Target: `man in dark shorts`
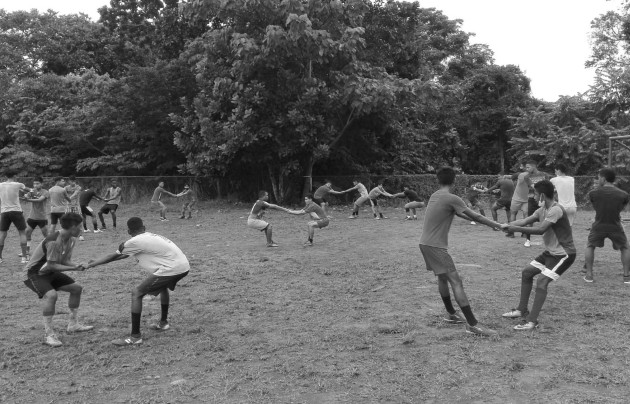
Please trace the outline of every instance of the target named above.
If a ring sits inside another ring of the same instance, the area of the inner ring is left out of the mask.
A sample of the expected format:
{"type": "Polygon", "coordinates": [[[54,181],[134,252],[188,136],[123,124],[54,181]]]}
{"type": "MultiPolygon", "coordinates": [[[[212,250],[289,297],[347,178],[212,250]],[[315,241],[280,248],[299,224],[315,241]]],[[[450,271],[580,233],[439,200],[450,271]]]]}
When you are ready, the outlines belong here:
{"type": "Polygon", "coordinates": [[[39,227],[44,238],[46,238],[48,234],[48,223],[46,211],[46,204],[49,197],[49,194],[47,190],[42,188],[43,180],[41,177],[36,177],[33,182],[33,188],[21,199],[31,203],[31,211],[26,221],[27,225],[26,231],[27,249],[27,257],[26,261],[28,261],[28,255],[30,255],[32,235],[35,228],[39,227]]]}
{"type": "Polygon", "coordinates": [[[566,210],[554,200],[554,185],[548,180],[541,180],[534,185],[536,204],[541,206],[531,216],[502,226],[504,231],[519,232],[542,235],[546,250],[522,270],[520,302],[517,308],[503,314],[503,318],[522,318],[522,322],[514,327],[515,330],[532,330],[538,327],[538,317],[546,299],[549,282],[556,280],[571,266],[575,259],[576,253],[572,235],[572,230],[566,210]],[[531,312],[528,312],[528,304],[533,285],[533,278],[538,275],[542,275],[537,279],[535,296],[531,312]],[[541,224],[536,227],[524,227],[536,222],[541,224]]]}
{"type": "Polygon", "coordinates": [[[267,247],[278,247],[278,244],[273,241],[272,234],[272,225],[264,220],[263,219],[267,208],[286,211],[286,209],[274,204],[268,203],[269,195],[267,191],[261,190],[259,193],[259,197],[253,206],[248,217],[247,226],[265,233],[267,242],[267,247]]]}
{"type": "Polygon", "coordinates": [[[96,199],[104,202],[108,202],[99,196],[97,194],[93,187],[93,183],[88,183],[85,189],[82,190],[79,195],[79,207],[83,220],[83,227],[85,232],[89,232],[89,229],[87,227],[87,216],[90,216],[92,220],[94,234],[101,232],[98,228],[97,220],[93,210],[89,205],[92,199],[96,199]]]}
{"type": "Polygon", "coordinates": [[[313,195],[313,200],[316,204],[320,205],[323,210],[327,213],[327,208],[329,204],[328,199],[328,195],[332,194],[333,195],[341,195],[346,192],[342,192],[333,190],[331,180],[326,179],[324,184],[316,189],[313,195]]]}
{"type": "Polygon", "coordinates": [[[585,254],[586,268],[585,282],[589,283],[593,282],[593,262],[596,247],[603,247],[606,238],[611,239],[614,250],[620,250],[623,267],[623,278],[625,284],[630,284],[630,251],[627,238],[621,222],[620,214],[630,201],[630,196],[625,192],[614,186],[616,175],[615,171],[609,168],[604,168],[599,171],[598,178],[598,188],[589,192],[588,197],[595,211],[595,221],[591,227],[588,237],[587,246],[585,254]]]}
{"type": "Polygon", "coordinates": [[[54,332],[53,323],[53,317],[59,290],[70,294],[68,304],[70,311],[70,318],[67,328],[67,332],[80,332],[92,330],[93,326],[82,325],[76,320],[82,292],[82,287],[76,283],[72,278],[63,273],[69,271],[84,271],[87,264],[76,264],[71,261],[73,251],[76,241],[81,232],[82,217],[76,213],[67,213],[60,218],[61,230],[50,234],[35,249],[32,256],[25,269],[26,275],[25,285],[36,293],[42,302],[45,331],[45,338],[44,343],[53,347],[60,347],[62,343],[54,332]]]}
{"type": "Polygon", "coordinates": [[[51,208],[50,211],[50,231],[51,233],[56,231],[56,227],[61,217],[68,212],[68,207],[71,200],[65,188],[65,179],[62,177],[55,177],[53,180],[55,185],[49,189],[49,199],[51,208]]]}
{"type": "Polygon", "coordinates": [[[310,194],[304,197],[305,207],[299,210],[295,210],[283,209],[288,213],[296,215],[300,215],[309,214],[312,220],[307,223],[308,229],[308,238],[304,245],[305,246],[313,246],[314,231],[317,228],[321,229],[329,225],[329,220],[324,210],[317,204],[313,201],[313,196],[310,194]]]}
{"type": "Polygon", "coordinates": [[[496,191],[500,192],[498,199],[493,204],[491,208],[491,212],[494,222],[498,221],[498,210],[504,209],[506,212],[507,220],[508,224],[511,220],[510,207],[515,187],[510,175],[505,175],[501,173],[496,184],[486,190],[486,193],[493,193],[496,191]]]}
{"type": "Polygon", "coordinates": [[[112,179],[110,183],[111,185],[107,190],[105,195],[102,199],[106,201],[105,205],[102,206],[98,214],[101,224],[102,229],[105,231],[106,227],[103,215],[111,213],[113,229],[116,230],[116,219],[117,221],[116,213],[122,197],[122,189],[118,185],[117,179],[112,179]]]}
{"type": "Polygon", "coordinates": [[[403,186],[403,192],[399,193],[393,195],[393,197],[407,197],[409,201],[404,207],[406,212],[406,216],[405,220],[417,220],[416,209],[424,207],[425,203],[421,199],[415,191],[411,190],[408,186],[403,186]],[[413,215],[413,218],[410,214],[410,210],[413,215]]]}
{"type": "Polygon", "coordinates": [[[130,336],[113,340],[112,343],[119,346],[138,345],[143,342],[140,327],[143,297],[148,294],[155,296],[160,295],[161,303],[161,318],[159,322],[151,324],[150,328],[159,331],[165,331],[171,328],[168,322],[168,311],[170,303],[169,288],[172,292],[180,280],[189,274],[190,264],[183,252],[170,240],[162,236],[147,232],[142,221],[139,217],[132,217],[127,222],[128,232],[132,237],[120,245],[117,252],[89,262],[88,269],[93,267],[133,256],[137,261],[141,268],[151,273],[145,280],[132,291],[131,316],[132,327],[130,336]]]}
{"type": "Polygon", "coordinates": [[[426,208],[422,233],[419,246],[425,261],[427,270],[434,272],[438,279],[438,290],[447,311],[447,315],[444,319],[447,323],[460,324],[466,321],[466,332],[483,336],[493,336],[499,334],[495,331],[479,324],[473,313],[463,287],[463,283],[452,259],[448,252],[448,236],[454,215],[459,216],[467,220],[472,220],[493,228],[500,228],[500,224],[492,221],[468,208],[463,200],[450,192],[455,181],[456,173],[452,167],[443,167],[437,171],[437,178],[441,188],[431,195],[426,208]],[[449,283],[453,291],[456,301],[465,317],[465,320],[457,313],[452,304],[449,288],[449,283]]]}
{"type": "Polygon", "coordinates": [[[27,241],[25,232],[26,224],[20,202],[20,192],[28,192],[30,189],[23,184],[15,181],[16,172],[11,171],[5,171],[6,181],[0,183],[0,263],[3,263],[2,254],[7,233],[12,223],[14,224],[19,233],[20,245],[22,252],[22,263],[27,263],[27,241]]]}
{"type": "MultiPolygon", "coordinates": [[[[472,183],[472,180],[466,191],[467,206],[472,209],[477,208],[481,215],[485,217],[485,211],[483,207],[482,203],[480,199],[480,194],[486,192],[487,188],[480,182],[476,182],[472,183]]],[[[471,224],[475,225],[477,223],[471,220],[471,224]]]]}

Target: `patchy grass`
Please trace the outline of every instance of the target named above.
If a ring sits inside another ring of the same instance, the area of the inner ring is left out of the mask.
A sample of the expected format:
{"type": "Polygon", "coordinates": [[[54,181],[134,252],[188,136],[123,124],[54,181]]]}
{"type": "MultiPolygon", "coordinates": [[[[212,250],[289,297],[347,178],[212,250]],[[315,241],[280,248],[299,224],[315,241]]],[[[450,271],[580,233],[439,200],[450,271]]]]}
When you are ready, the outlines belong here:
{"type": "MultiPolygon", "coordinates": [[[[148,330],[145,324],[159,316],[159,299],[145,300],[143,322],[145,342],[142,346],[117,348],[109,341],[129,332],[130,288],[146,276],[130,260],[72,275],[84,287],[81,320],[96,327],[94,332],[72,335],[60,333],[65,346],[55,349],[42,345],[43,333],[38,301],[19,276],[10,276],[8,268],[18,269],[16,231],[9,234],[1,268],[4,286],[0,292],[3,322],[0,339],[0,402],[25,403],[288,403],[387,402],[396,403],[493,402],[626,403],[630,380],[630,343],[627,338],[630,316],[626,307],[630,288],[622,283],[619,255],[609,246],[596,252],[595,284],[582,282],[582,255],[559,282],[553,282],[541,318],[541,331],[516,333],[500,314],[517,304],[521,269],[543,249],[539,246],[524,248],[521,239],[506,239],[503,234],[456,218],[450,235],[451,253],[459,267],[473,310],[481,321],[501,331],[496,341],[465,335],[463,326],[446,325],[434,275],[426,271],[418,246],[422,222],[404,222],[402,209],[388,209],[389,220],[374,221],[366,210],[357,221],[347,219],[349,211],[334,210],[330,227],[317,232],[314,248],[302,248],[307,220],[274,212],[269,214],[279,249],[266,249],[263,235],[245,226],[249,205],[206,204],[195,220],[177,220],[173,211],[170,222],[160,223],[146,206],[122,206],[120,224],[134,214],[145,218],[148,230],[170,237],[187,253],[193,269],[173,294],[170,320],[173,328],[163,334],[148,330]]],[[[127,237],[125,231],[87,234],[74,252],[77,262],[112,251],[127,237]]],[[[573,231],[578,250],[584,247],[592,212],[580,212],[573,231]]],[[[67,296],[62,294],[57,305],[56,328],[64,330],[67,318],[67,296]]]]}

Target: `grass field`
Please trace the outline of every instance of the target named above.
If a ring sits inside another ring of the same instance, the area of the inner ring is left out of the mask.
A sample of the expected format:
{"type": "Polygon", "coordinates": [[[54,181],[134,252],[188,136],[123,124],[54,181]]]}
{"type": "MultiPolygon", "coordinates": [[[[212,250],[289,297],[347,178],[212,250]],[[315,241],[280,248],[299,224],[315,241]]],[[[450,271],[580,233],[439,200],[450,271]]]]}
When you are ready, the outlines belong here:
{"type": "MultiPolygon", "coordinates": [[[[520,288],[520,269],[542,251],[541,245],[525,249],[520,238],[508,239],[500,232],[456,218],[451,231],[450,250],[459,269],[474,312],[481,321],[501,332],[497,340],[466,335],[463,326],[448,325],[441,320],[444,311],[434,276],[427,271],[417,246],[423,221],[405,222],[403,209],[386,208],[389,220],[374,221],[366,210],[358,220],[347,220],[348,210],[335,210],[329,228],[316,232],[315,247],[303,248],[307,219],[272,211],[268,216],[280,248],[266,249],[263,235],[245,226],[249,205],[206,204],[200,217],[181,221],[170,211],[171,222],[160,222],[142,206],[122,206],[119,227],[133,214],[145,218],[148,230],[169,237],[187,253],[193,268],[171,297],[171,330],[159,333],[147,329],[146,323],[159,315],[159,300],[145,300],[143,318],[143,346],[115,348],[109,341],[129,333],[130,289],[146,276],[130,259],[71,275],[85,288],[81,306],[81,321],[96,327],[92,332],[68,335],[64,331],[68,316],[67,295],[60,294],[55,322],[65,346],[54,349],[42,344],[41,310],[36,296],[22,284],[21,275],[10,276],[9,267],[19,271],[18,244],[15,229],[10,232],[0,270],[3,286],[0,295],[2,322],[0,336],[0,403],[527,403],[626,403],[630,378],[630,316],[627,309],[630,286],[623,284],[618,254],[608,245],[596,252],[595,283],[585,284],[582,279],[583,249],[593,212],[579,212],[573,229],[579,258],[560,281],[552,283],[540,320],[542,329],[533,333],[512,331],[513,321],[502,319],[500,314],[516,305],[520,288]]],[[[111,252],[127,237],[125,230],[89,235],[74,249],[76,262],[111,252]]]]}

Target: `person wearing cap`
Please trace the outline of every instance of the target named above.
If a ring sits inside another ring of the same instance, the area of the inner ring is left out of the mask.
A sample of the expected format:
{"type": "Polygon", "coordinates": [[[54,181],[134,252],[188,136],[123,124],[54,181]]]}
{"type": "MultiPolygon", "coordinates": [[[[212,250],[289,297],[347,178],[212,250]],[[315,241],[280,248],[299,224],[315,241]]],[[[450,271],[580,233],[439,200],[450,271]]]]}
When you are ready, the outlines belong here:
{"type": "Polygon", "coordinates": [[[187,184],[184,186],[184,190],[177,196],[183,197],[184,201],[181,214],[180,219],[186,219],[186,212],[188,211],[187,219],[192,219],[192,212],[194,207],[196,206],[197,200],[196,192],[187,184]]]}
{"type": "Polygon", "coordinates": [[[143,282],[132,290],[131,317],[131,335],[113,340],[112,343],[119,346],[138,345],[143,343],[140,327],[143,297],[148,294],[155,296],[160,295],[161,305],[161,318],[159,322],[151,324],[150,328],[159,331],[167,331],[170,327],[168,320],[168,312],[170,301],[169,288],[172,292],[179,281],[188,275],[190,268],[188,259],[178,246],[165,237],[147,231],[140,217],[132,217],[127,222],[128,232],[131,238],[120,245],[116,252],[88,262],[87,269],[132,256],[136,259],[141,268],[151,273],[143,282]]]}

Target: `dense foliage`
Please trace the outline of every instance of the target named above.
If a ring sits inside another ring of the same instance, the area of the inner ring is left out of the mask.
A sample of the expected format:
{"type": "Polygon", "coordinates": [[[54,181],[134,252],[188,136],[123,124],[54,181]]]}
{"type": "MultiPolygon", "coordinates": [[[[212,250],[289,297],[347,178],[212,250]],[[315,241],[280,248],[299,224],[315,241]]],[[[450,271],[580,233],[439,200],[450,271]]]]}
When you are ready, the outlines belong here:
{"type": "MultiPolygon", "coordinates": [[[[157,175],[181,173],[225,178],[230,192],[252,191],[244,183],[270,188],[277,200],[291,199],[310,188],[312,175],[357,174],[398,175],[430,172],[445,163],[471,174],[491,174],[513,169],[522,158],[534,155],[546,166],[561,161],[585,175],[605,163],[608,136],[625,133],[630,94],[628,59],[630,24],[627,1],[622,9],[593,19],[593,55],[588,65],[599,69],[596,83],[591,92],[548,103],[531,98],[529,80],[517,66],[496,66],[489,47],[470,43],[470,34],[461,30],[461,21],[450,19],[440,11],[405,1],[330,0],[114,0],[101,9],[98,23],[83,15],[59,15],[53,12],[0,12],[0,156],[4,166],[19,170],[21,175],[78,173],[86,175],[117,174],[157,175]]],[[[625,163],[628,152],[615,153],[618,164],[625,163]]]]}

